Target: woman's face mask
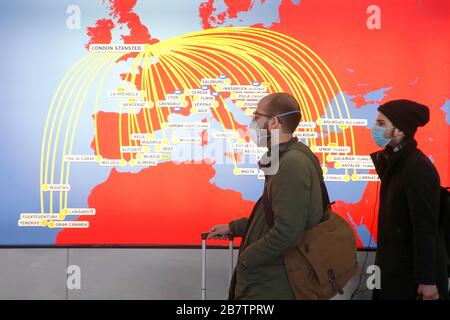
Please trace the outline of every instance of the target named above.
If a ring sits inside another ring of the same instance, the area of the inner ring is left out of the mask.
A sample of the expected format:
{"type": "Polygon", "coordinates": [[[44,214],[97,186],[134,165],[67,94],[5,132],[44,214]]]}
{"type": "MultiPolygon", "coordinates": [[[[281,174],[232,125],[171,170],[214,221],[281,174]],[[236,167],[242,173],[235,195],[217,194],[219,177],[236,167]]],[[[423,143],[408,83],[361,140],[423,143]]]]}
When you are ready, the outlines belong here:
{"type": "MultiPolygon", "coordinates": [[[[284,116],[300,112],[298,111],[292,111],[273,116],[266,115],[255,112],[255,115],[269,119],[265,123],[262,128],[258,124],[255,118],[252,119],[249,126],[249,134],[252,141],[259,147],[264,147],[270,144],[268,143],[265,144],[264,138],[265,139],[269,140],[273,134],[268,130],[268,121],[272,118],[284,116]]],[[[293,135],[289,134],[278,133],[277,136],[286,135],[293,135]]]]}
{"type": "Polygon", "coordinates": [[[379,147],[384,148],[391,142],[392,138],[387,138],[386,135],[386,130],[396,128],[394,127],[382,127],[378,125],[374,125],[372,129],[372,137],[374,141],[379,147]]]}

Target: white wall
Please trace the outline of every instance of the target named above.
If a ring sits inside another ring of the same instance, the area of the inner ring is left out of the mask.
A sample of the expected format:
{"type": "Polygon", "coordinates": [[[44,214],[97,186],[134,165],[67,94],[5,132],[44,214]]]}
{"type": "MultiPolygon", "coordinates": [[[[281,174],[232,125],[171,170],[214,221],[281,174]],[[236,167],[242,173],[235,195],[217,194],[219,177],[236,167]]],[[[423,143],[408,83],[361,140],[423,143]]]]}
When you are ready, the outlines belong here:
{"type": "MultiPolygon", "coordinates": [[[[164,299],[201,299],[201,250],[197,249],[0,249],[0,299],[164,299]],[[66,290],[66,271],[68,265],[78,265],[81,269],[81,290],[66,290]]],[[[207,263],[207,299],[226,299],[228,286],[228,251],[220,249],[208,250],[207,263]]],[[[358,283],[359,273],[345,288],[346,295],[338,299],[347,299],[358,283]]],[[[370,290],[357,295],[356,299],[370,299],[370,290]]],[[[360,268],[367,253],[361,252],[358,256],[360,268]]],[[[366,266],[373,264],[374,254],[370,252],[366,266]]],[[[360,287],[365,289],[365,276],[360,287]]]]}

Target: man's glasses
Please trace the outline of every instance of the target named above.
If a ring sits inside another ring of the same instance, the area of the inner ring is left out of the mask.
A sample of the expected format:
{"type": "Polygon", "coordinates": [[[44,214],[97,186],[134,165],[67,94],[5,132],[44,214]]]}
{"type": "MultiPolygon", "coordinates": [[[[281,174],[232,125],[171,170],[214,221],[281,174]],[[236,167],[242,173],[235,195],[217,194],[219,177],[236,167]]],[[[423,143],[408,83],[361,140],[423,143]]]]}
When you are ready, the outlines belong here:
{"type": "Polygon", "coordinates": [[[253,118],[260,117],[266,117],[270,118],[274,117],[273,115],[269,115],[267,114],[261,113],[255,110],[253,113],[253,118]]]}

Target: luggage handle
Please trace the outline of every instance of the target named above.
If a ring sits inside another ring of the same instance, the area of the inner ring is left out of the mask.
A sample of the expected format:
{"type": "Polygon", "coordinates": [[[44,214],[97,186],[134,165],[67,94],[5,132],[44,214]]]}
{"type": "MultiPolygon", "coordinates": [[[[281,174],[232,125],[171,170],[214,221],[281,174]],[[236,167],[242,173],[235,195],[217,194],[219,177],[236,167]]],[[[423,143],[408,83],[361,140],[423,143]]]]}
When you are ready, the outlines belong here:
{"type": "MultiPolygon", "coordinates": [[[[202,285],[201,289],[202,295],[202,300],[206,300],[206,242],[207,238],[210,233],[211,232],[203,232],[201,233],[202,245],[202,285]]],[[[235,234],[231,233],[228,235],[229,245],[229,254],[230,258],[229,271],[229,281],[231,282],[232,277],[234,270],[234,266],[233,245],[234,235],[235,234]]]]}

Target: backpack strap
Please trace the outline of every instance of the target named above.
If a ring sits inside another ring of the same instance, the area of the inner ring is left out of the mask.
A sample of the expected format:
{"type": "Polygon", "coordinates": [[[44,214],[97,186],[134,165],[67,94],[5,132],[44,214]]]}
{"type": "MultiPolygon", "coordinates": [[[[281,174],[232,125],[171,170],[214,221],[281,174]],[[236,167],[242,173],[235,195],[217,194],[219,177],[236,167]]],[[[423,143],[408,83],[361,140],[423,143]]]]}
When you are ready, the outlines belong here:
{"type": "MultiPolygon", "coordinates": [[[[324,184],[323,172],[319,165],[318,166],[317,160],[312,152],[308,152],[302,149],[294,149],[303,153],[310,159],[314,166],[319,177],[320,185],[321,187],[322,201],[324,212],[326,212],[329,210],[332,203],[330,203],[329,196],[325,183],[324,184]]],[[[274,225],[274,214],[271,201],[268,194],[268,183],[271,176],[268,176],[265,181],[263,194],[262,198],[263,202],[265,215],[267,224],[271,229],[274,225]]],[[[288,150],[280,154],[280,161],[282,157],[288,150]]]]}

